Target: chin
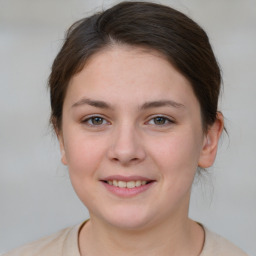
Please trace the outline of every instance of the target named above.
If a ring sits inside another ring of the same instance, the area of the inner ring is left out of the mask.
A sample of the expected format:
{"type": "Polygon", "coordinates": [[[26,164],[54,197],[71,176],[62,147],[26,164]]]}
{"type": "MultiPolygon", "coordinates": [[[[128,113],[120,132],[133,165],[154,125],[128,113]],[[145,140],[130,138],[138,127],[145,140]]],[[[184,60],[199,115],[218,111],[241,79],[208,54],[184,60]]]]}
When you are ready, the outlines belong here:
{"type": "Polygon", "coordinates": [[[145,228],[149,226],[151,221],[152,221],[152,216],[150,216],[145,212],[140,211],[132,209],[123,209],[120,211],[111,211],[109,215],[110,216],[105,216],[105,221],[106,221],[111,225],[117,228],[125,230],[140,230],[145,228]]]}

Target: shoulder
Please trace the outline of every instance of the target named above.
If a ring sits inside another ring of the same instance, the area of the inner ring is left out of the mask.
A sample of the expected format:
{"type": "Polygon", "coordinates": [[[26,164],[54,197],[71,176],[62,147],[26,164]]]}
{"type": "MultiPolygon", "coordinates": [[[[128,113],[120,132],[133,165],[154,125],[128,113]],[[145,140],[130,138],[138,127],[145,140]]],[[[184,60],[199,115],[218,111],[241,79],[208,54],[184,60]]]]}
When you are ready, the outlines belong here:
{"type": "Polygon", "coordinates": [[[246,256],[248,255],[239,248],[229,241],[217,234],[211,231],[204,227],[205,233],[205,241],[203,250],[200,256],[230,256],[228,255],[237,256],[246,256]]]}
{"type": "Polygon", "coordinates": [[[51,255],[60,256],[70,255],[75,256],[80,256],[78,245],[78,234],[80,227],[84,224],[80,224],[73,227],[67,228],[60,231],[52,235],[46,237],[34,242],[28,244],[20,248],[11,251],[7,253],[1,256],[47,256],[51,255]]]}

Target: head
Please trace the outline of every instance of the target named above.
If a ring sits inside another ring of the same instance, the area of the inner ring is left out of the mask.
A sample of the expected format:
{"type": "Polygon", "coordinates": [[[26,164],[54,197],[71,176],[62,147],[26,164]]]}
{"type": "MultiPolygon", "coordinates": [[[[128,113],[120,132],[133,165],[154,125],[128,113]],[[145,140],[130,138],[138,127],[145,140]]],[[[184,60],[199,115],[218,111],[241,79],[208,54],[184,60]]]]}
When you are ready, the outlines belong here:
{"type": "Polygon", "coordinates": [[[220,87],[220,72],[206,34],[197,24],[184,15],[171,8],[151,3],[133,2],[123,2],[103,12],[77,22],[69,29],[64,45],[54,61],[49,81],[51,93],[52,121],[63,151],[62,162],[69,167],[71,181],[78,195],[87,207],[93,217],[124,228],[133,228],[144,227],[148,223],[159,223],[173,216],[187,216],[191,186],[197,167],[205,168],[212,164],[216,153],[218,140],[223,126],[221,115],[217,113],[218,98],[220,87]],[[133,186],[129,191],[119,186],[133,186]],[[138,182],[138,188],[134,185],[138,182]]]}

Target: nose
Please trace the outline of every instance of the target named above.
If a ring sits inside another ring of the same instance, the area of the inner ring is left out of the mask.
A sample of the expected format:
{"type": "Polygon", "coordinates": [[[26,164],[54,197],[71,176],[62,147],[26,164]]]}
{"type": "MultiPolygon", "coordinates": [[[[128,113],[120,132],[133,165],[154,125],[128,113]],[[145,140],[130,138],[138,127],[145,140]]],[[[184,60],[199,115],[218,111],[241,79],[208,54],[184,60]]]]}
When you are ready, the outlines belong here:
{"type": "Polygon", "coordinates": [[[137,132],[135,127],[127,125],[124,124],[123,126],[115,129],[113,136],[111,136],[111,141],[110,146],[108,150],[108,157],[110,160],[125,166],[129,166],[130,165],[142,162],[145,158],[146,157],[146,153],[144,148],[142,139],[137,132]]]}

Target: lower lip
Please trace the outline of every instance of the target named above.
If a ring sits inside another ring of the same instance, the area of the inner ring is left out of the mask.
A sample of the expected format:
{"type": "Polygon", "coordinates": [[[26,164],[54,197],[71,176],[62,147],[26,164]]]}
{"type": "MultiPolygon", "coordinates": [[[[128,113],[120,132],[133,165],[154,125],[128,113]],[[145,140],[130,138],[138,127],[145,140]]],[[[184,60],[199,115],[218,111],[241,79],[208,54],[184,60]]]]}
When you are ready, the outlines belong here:
{"type": "Polygon", "coordinates": [[[124,188],[118,187],[111,185],[107,184],[109,183],[102,182],[106,189],[112,193],[120,197],[132,197],[142,193],[146,191],[152,187],[152,185],[156,182],[151,182],[147,184],[138,187],[130,188],[124,188]]]}

